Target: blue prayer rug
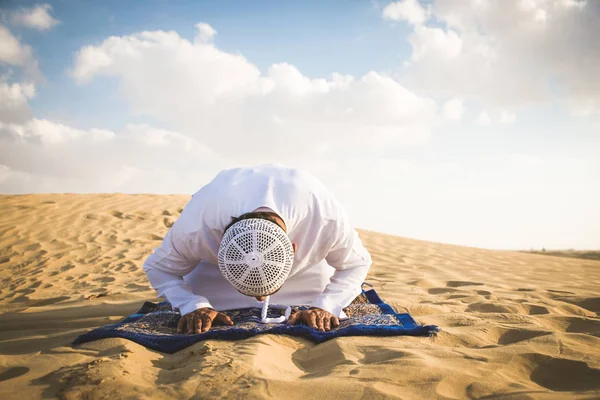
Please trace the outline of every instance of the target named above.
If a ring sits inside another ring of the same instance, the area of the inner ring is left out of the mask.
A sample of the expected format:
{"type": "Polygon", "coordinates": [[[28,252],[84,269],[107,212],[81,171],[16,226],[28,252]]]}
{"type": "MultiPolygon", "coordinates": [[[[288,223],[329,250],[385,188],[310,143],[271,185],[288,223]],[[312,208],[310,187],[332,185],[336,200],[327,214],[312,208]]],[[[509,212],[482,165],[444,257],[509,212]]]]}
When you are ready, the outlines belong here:
{"type": "MultiPolygon", "coordinates": [[[[138,312],[127,317],[120,322],[100,327],[80,336],[74,340],[73,346],[100,339],[117,337],[131,340],[148,348],[167,353],[174,353],[197,342],[210,339],[235,340],[244,339],[260,334],[282,334],[303,337],[317,343],[344,336],[393,336],[397,335],[430,336],[439,330],[435,325],[420,325],[407,313],[398,314],[388,304],[384,303],[374,289],[362,292],[351,304],[343,309],[349,318],[341,321],[340,326],[327,332],[320,331],[305,325],[273,324],[261,324],[261,308],[252,308],[224,311],[234,322],[233,326],[214,325],[208,332],[197,334],[178,334],[176,328],[181,315],[173,310],[169,302],[153,303],[146,301],[138,312]]],[[[284,310],[270,309],[267,317],[279,317],[284,310]]],[[[292,312],[309,308],[306,306],[292,307],[292,312]]]]}

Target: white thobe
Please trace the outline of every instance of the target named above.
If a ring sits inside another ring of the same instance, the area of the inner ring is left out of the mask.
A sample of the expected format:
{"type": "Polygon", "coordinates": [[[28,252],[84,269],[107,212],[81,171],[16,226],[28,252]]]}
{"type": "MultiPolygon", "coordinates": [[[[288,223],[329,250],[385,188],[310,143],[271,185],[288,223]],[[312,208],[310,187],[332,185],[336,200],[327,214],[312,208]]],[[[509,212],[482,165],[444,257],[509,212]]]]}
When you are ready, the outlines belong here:
{"type": "Polygon", "coordinates": [[[262,165],[262,166],[224,170],[194,195],[162,242],[147,259],[143,267],[151,284],[160,297],[164,297],[184,315],[202,307],[211,307],[219,311],[248,307],[260,307],[260,303],[253,298],[239,293],[222,275],[218,267],[218,250],[225,228],[233,217],[261,209],[269,209],[279,215],[285,223],[290,240],[297,245],[293,266],[288,278],[279,291],[271,296],[271,303],[285,305],[306,304],[326,310],[337,316],[343,316],[342,308],[346,306],[358,295],[371,263],[371,257],[363,246],[344,209],[324,185],[311,175],[300,170],[279,165],[262,165]]]}

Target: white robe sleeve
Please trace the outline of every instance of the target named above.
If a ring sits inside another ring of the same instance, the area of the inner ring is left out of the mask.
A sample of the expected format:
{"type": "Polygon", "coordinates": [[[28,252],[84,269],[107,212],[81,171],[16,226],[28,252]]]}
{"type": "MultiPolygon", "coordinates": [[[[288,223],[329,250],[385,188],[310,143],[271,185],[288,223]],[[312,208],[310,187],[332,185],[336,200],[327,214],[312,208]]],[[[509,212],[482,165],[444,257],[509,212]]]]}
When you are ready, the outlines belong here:
{"type": "Polygon", "coordinates": [[[202,259],[190,252],[191,243],[187,243],[186,235],[177,235],[175,224],[164,239],[162,244],[146,260],[143,267],[152,286],[160,297],[166,298],[174,308],[178,308],[182,316],[203,307],[212,307],[209,301],[205,297],[194,294],[188,283],[183,280],[183,276],[192,271],[202,259]]]}
{"type": "Polygon", "coordinates": [[[336,269],[323,293],[315,298],[311,304],[312,307],[317,307],[327,311],[338,317],[343,315],[342,309],[351,303],[352,300],[361,293],[362,284],[366,277],[372,261],[369,253],[363,246],[357,232],[352,228],[346,215],[343,212],[343,217],[338,229],[337,239],[333,246],[326,257],[327,263],[336,269]]]}

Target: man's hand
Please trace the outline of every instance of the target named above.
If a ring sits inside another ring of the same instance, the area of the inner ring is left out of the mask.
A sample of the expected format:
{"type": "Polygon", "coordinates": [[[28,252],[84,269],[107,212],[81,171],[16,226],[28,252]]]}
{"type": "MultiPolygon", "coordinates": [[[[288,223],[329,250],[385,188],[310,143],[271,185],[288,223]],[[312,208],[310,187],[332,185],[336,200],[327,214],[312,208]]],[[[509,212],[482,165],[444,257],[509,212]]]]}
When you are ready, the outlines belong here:
{"type": "Polygon", "coordinates": [[[331,327],[335,328],[340,325],[338,317],[326,311],[316,307],[311,307],[310,309],[298,311],[290,316],[287,323],[294,325],[300,322],[303,322],[310,327],[323,331],[330,331],[331,327]]]}
{"type": "Polygon", "coordinates": [[[177,333],[186,333],[188,334],[206,332],[211,328],[213,322],[231,326],[233,322],[228,316],[222,313],[218,312],[211,308],[201,308],[184,315],[180,318],[177,329],[177,333]]]}

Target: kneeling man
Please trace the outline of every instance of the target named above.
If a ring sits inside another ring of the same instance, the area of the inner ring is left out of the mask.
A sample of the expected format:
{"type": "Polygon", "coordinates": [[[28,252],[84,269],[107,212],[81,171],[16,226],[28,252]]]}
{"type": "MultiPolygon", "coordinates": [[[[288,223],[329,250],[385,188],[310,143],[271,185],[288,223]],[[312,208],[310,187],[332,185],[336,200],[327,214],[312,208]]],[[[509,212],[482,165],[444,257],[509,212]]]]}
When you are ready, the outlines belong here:
{"type": "Polygon", "coordinates": [[[314,177],[303,171],[278,165],[264,165],[253,167],[224,170],[194,195],[157,249],[145,260],[144,269],[151,284],[160,297],[165,297],[182,315],[178,327],[179,333],[198,333],[208,331],[213,324],[233,325],[231,319],[220,311],[250,307],[260,307],[268,295],[272,303],[287,305],[310,304],[310,309],[294,313],[287,322],[293,324],[304,323],[313,328],[326,331],[339,325],[339,318],[344,316],[342,309],[361,293],[361,287],[371,264],[371,257],[362,245],[343,208],[330,192],[314,177]]]}

